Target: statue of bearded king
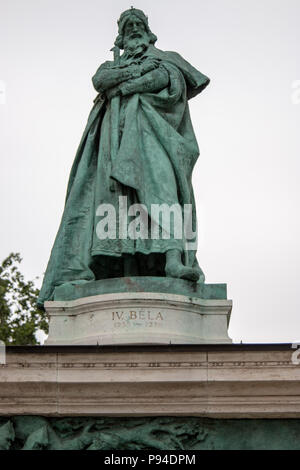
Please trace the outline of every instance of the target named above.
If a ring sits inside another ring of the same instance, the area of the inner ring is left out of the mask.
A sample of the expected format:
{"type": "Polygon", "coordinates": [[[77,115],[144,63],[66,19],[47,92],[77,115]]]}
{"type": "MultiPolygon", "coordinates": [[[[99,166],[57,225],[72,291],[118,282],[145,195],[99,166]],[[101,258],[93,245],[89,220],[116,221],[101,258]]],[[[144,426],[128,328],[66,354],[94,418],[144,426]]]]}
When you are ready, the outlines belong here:
{"type": "Polygon", "coordinates": [[[186,208],[191,208],[189,222],[191,233],[196,234],[196,213],[191,178],[193,169],[199,153],[189,113],[188,100],[199,94],[209,84],[209,79],[193,67],[177,53],[162,51],[155,47],[156,37],[150,30],[147,17],[142,11],[132,8],[122,13],[118,23],[119,34],[115,42],[115,59],[101,65],[93,78],[93,84],[98,93],[74,161],[70,176],[64,212],[48,265],[38,303],[42,306],[45,300],[52,300],[55,287],[68,283],[76,284],[106,278],[130,276],[156,276],[186,279],[193,282],[204,282],[204,275],[197,262],[195,240],[187,239],[186,230],[180,230],[186,208]],[[165,227],[161,211],[151,210],[161,206],[174,209],[174,222],[165,227]],[[117,217],[105,234],[100,230],[106,217],[124,213],[126,207],[126,217],[117,217]],[[136,207],[139,207],[139,220],[143,222],[139,236],[131,236],[132,222],[136,224],[136,207]],[[156,230],[153,237],[153,226],[156,230]]]}

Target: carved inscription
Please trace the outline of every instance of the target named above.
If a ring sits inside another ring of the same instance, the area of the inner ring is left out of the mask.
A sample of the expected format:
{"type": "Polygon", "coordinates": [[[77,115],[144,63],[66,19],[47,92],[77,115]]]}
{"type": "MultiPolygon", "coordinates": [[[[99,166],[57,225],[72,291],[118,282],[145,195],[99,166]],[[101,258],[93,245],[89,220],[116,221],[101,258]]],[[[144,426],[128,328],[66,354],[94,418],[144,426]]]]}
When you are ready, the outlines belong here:
{"type": "Polygon", "coordinates": [[[115,328],[118,328],[134,326],[141,326],[145,327],[154,328],[160,325],[164,321],[164,317],[161,311],[154,311],[142,309],[133,309],[131,310],[124,310],[114,311],[111,313],[112,317],[111,316],[115,328]]]}

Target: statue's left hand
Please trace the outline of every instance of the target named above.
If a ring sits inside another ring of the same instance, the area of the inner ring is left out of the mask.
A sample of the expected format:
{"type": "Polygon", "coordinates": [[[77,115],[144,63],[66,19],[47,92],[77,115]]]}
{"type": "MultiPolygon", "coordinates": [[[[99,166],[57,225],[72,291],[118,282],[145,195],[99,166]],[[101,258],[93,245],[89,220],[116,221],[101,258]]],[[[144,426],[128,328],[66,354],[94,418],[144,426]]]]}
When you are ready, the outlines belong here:
{"type": "Polygon", "coordinates": [[[141,65],[141,74],[143,75],[159,67],[160,63],[161,63],[160,59],[150,56],[146,58],[146,59],[141,65]]]}

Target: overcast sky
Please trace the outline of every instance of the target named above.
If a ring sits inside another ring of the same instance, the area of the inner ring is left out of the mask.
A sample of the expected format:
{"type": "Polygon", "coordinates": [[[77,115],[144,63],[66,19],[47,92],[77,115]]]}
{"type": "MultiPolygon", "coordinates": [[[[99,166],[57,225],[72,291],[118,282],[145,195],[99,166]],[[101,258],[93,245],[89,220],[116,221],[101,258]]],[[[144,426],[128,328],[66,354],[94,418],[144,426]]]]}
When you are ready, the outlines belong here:
{"type": "MultiPolygon", "coordinates": [[[[212,80],[210,86],[191,102],[191,114],[201,153],[193,177],[197,206],[200,239],[198,257],[209,283],[227,283],[229,297],[234,301],[229,335],[237,342],[290,342],[300,340],[300,224],[299,219],[300,181],[300,50],[300,0],[137,0],[133,6],[143,9],[148,16],[151,28],[158,37],[157,48],[178,52],[212,80]]],[[[0,258],[4,259],[11,251],[19,251],[23,258],[22,269],[28,279],[43,275],[62,214],[68,176],[95,94],[90,80],[101,62],[112,58],[110,50],[117,34],[116,21],[122,11],[132,5],[124,0],[0,0],[0,142],[1,170],[0,179],[1,225],[0,258]]]]}

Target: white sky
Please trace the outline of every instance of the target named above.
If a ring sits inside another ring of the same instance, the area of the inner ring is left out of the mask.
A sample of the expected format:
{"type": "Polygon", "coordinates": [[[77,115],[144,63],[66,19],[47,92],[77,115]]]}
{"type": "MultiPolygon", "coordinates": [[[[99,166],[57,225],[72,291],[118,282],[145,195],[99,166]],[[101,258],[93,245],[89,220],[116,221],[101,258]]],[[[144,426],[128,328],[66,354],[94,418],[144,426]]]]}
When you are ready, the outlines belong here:
{"type": "MultiPolygon", "coordinates": [[[[234,304],[229,334],[236,342],[291,342],[300,339],[300,223],[299,219],[300,95],[293,87],[300,78],[299,41],[300,0],[137,0],[133,6],[143,9],[149,17],[150,27],[158,37],[157,48],[177,51],[211,79],[211,85],[191,103],[191,114],[201,153],[193,178],[197,205],[200,239],[198,258],[209,283],[227,282],[229,296],[234,304]]],[[[68,176],[95,94],[90,80],[100,63],[111,58],[111,48],[117,33],[116,21],[122,11],[132,5],[124,0],[0,0],[0,92],[6,88],[4,105],[4,93],[0,93],[0,148],[1,164],[0,185],[1,219],[0,259],[4,258],[12,251],[20,251],[23,257],[22,270],[28,278],[43,275],[62,213],[68,176]]]]}

